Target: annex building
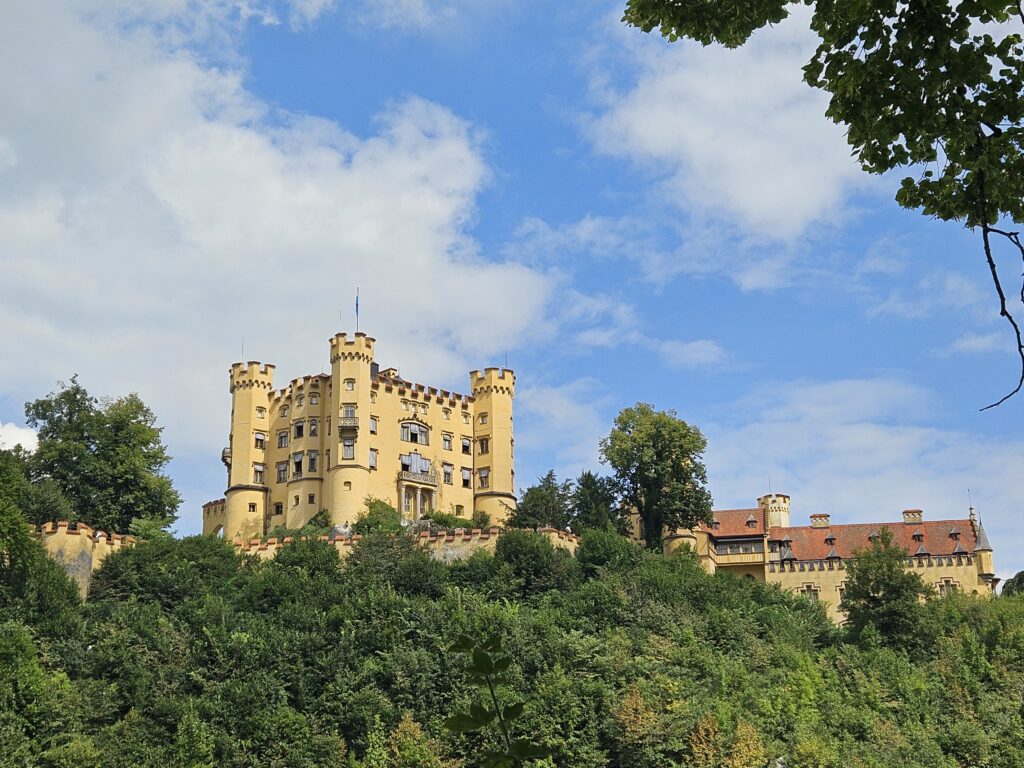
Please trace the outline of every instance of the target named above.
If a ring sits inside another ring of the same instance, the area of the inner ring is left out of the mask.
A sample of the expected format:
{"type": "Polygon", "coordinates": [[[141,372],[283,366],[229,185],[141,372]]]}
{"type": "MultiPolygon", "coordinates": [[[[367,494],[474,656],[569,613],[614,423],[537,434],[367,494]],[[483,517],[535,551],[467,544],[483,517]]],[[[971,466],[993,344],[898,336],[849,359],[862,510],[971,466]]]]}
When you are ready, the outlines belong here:
{"type": "Polygon", "coordinates": [[[992,546],[972,506],[967,518],[927,521],[921,509],[907,509],[898,522],[832,524],[829,513],[810,514],[810,525],[792,526],[790,518],[790,496],[783,494],[760,496],[757,507],[713,511],[713,523],[694,530],[680,530],[666,537],[666,552],[688,545],[697,553],[706,570],[713,573],[720,570],[770,583],[824,602],[832,619],[843,618],[838,609],[846,579],[846,564],[858,551],[869,547],[882,528],[889,528],[894,542],[907,551],[906,567],[919,573],[924,581],[941,594],[960,591],[991,596],[999,580],[995,576],[992,546]]]}
{"type": "Polygon", "coordinates": [[[225,498],[203,505],[203,533],[245,540],[260,537],[279,525],[298,529],[321,510],[327,510],[334,526],[350,526],[365,508],[367,497],[385,499],[411,521],[434,509],[469,517],[475,512],[487,513],[491,523],[500,525],[515,506],[513,416],[515,373],[502,367],[469,373],[469,394],[461,394],[404,380],[395,368],[381,368],[374,358],[374,339],[363,333],[339,333],[329,340],[330,373],[294,378],[285,388],[274,388],[274,366],[253,361],[231,365],[229,383],[233,403],[229,441],[221,456],[228,472],[225,498]]]}

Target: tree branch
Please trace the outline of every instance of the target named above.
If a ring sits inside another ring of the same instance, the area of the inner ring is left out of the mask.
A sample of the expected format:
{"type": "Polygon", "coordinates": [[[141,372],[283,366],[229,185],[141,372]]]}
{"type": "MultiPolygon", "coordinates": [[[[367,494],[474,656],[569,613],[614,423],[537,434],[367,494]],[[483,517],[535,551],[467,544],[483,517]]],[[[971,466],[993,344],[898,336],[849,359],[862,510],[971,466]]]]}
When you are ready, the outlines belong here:
{"type": "MultiPolygon", "coordinates": [[[[990,227],[983,218],[982,229],[983,241],[986,258],[990,271],[1000,302],[1000,315],[1006,318],[1012,327],[1015,334],[1018,354],[1021,361],[1021,371],[1019,380],[1015,388],[999,400],[981,409],[983,411],[999,406],[1024,388],[1024,339],[1019,325],[1008,309],[1006,298],[992,253],[990,239],[990,233],[1000,234],[1007,237],[1020,249],[1024,258],[1024,249],[1021,245],[1016,233],[1007,233],[990,227]]],[[[985,209],[984,191],[981,208],[985,209]]],[[[1024,296],[1024,286],[1022,286],[1022,296],[1024,296]]]]}

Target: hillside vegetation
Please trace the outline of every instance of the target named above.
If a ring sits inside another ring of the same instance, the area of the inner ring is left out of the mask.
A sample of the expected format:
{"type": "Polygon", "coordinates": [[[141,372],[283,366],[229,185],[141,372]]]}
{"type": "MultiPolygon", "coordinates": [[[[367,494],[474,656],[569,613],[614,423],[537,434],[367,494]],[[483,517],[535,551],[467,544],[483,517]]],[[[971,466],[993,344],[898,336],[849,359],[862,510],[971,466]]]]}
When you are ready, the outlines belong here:
{"type": "Polygon", "coordinates": [[[446,730],[444,720],[483,701],[463,655],[450,650],[459,636],[499,636],[512,661],[498,699],[526,702],[512,732],[550,749],[550,756],[531,765],[732,768],[785,765],[791,768],[1024,766],[1024,597],[932,599],[920,606],[915,638],[890,638],[871,627],[858,631],[856,642],[828,621],[819,605],[761,584],[705,574],[691,557],[650,554],[612,532],[587,532],[575,558],[525,530],[502,535],[496,553],[449,565],[430,559],[412,538],[370,533],[341,564],[334,549],[320,541],[297,542],[266,563],[242,557],[216,538],[157,539],[109,557],[96,575],[90,599],[83,605],[58,565],[48,560],[12,504],[0,501],[0,764],[7,766],[477,766],[484,750],[498,745],[494,729],[461,734],[446,730]]]}

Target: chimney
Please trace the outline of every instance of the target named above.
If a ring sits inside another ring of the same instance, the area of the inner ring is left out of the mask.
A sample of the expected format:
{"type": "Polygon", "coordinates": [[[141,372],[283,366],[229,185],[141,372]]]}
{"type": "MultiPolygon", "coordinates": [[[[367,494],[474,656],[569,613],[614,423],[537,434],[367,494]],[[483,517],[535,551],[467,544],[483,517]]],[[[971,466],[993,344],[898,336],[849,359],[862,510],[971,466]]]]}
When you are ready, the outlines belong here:
{"type": "Polygon", "coordinates": [[[919,509],[907,509],[902,511],[903,518],[903,522],[908,525],[919,524],[922,522],[923,516],[923,511],[919,509]]]}
{"type": "Polygon", "coordinates": [[[817,513],[810,516],[812,528],[826,528],[830,527],[830,515],[827,513],[817,513]]]}

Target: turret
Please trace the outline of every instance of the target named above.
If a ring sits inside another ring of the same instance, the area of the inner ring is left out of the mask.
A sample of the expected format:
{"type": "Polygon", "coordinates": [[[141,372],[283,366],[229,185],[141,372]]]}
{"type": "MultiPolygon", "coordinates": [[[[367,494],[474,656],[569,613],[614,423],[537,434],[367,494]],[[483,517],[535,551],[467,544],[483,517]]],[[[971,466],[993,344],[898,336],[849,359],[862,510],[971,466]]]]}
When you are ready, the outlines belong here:
{"type": "Polygon", "coordinates": [[[765,516],[766,527],[790,527],[790,496],[783,494],[769,494],[758,498],[758,507],[765,516]]]}
{"type": "Polygon", "coordinates": [[[474,398],[474,418],[473,433],[475,446],[474,455],[474,510],[489,515],[492,523],[502,525],[516,504],[515,490],[513,423],[513,402],[515,387],[515,373],[507,368],[488,368],[483,371],[470,371],[471,392],[474,398]]]}
{"type": "Polygon", "coordinates": [[[332,376],[331,411],[332,433],[325,444],[330,452],[331,466],[327,468],[327,483],[332,521],[333,525],[351,525],[360,516],[370,489],[369,444],[369,419],[372,414],[371,389],[375,339],[359,332],[350,337],[347,333],[339,333],[330,339],[330,356],[332,376]]]}
{"type": "Polygon", "coordinates": [[[232,395],[232,412],[229,445],[222,453],[222,459],[227,467],[228,483],[222,531],[204,529],[204,533],[223,533],[226,538],[249,538],[262,535],[267,512],[268,470],[266,456],[270,430],[269,404],[273,386],[274,366],[253,361],[232,364],[229,375],[229,388],[232,395]]]}

